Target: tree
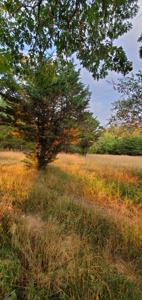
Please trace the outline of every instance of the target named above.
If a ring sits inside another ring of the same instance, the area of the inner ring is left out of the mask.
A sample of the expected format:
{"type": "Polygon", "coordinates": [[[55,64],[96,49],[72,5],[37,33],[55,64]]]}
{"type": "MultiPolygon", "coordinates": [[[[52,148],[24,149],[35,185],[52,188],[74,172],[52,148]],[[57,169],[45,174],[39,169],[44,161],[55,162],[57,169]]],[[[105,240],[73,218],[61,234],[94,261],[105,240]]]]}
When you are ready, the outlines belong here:
{"type": "MultiPolygon", "coordinates": [[[[0,94],[8,105],[3,105],[3,108],[1,116],[1,120],[7,124],[10,124],[19,130],[26,139],[31,141],[33,140],[36,144],[36,155],[39,169],[45,168],[48,163],[52,161],[65,143],[69,136],[69,130],[74,127],[75,121],[79,122],[83,116],[85,110],[88,104],[90,94],[86,88],[85,89],[79,78],[79,71],[75,71],[73,64],[70,62],[61,62],[58,60],[54,61],[50,59],[45,61],[45,60],[40,61],[36,67],[34,65],[24,71],[22,77],[16,78],[12,74],[8,76],[7,75],[1,78],[0,87],[0,94]]],[[[72,137],[70,134],[70,140],[72,137]]]]}
{"type": "Polygon", "coordinates": [[[79,126],[80,131],[79,142],[79,146],[83,155],[86,155],[89,149],[98,138],[100,135],[103,129],[102,128],[100,125],[99,121],[94,117],[93,117],[92,113],[88,112],[85,112],[83,118],[83,119],[79,126]]]}
{"type": "Polygon", "coordinates": [[[77,121],[75,121],[74,126],[74,128],[69,130],[69,137],[71,132],[72,138],[72,140],[68,139],[66,143],[65,147],[63,147],[63,151],[71,153],[79,153],[83,155],[86,155],[89,149],[94,142],[98,139],[101,134],[103,130],[103,129],[100,125],[99,121],[98,121],[95,116],[94,118],[92,113],[88,111],[85,111],[83,115],[81,120],[77,121]]]}
{"type": "Polygon", "coordinates": [[[15,68],[15,72],[19,72],[19,63],[24,53],[27,53],[33,61],[37,57],[45,56],[54,49],[57,54],[69,57],[75,53],[81,64],[89,70],[93,75],[97,79],[105,77],[110,69],[118,72],[122,72],[125,74],[132,69],[132,64],[128,61],[125,53],[122,47],[116,46],[115,40],[128,31],[132,26],[130,21],[133,16],[135,16],[138,10],[137,0],[120,0],[116,1],[108,0],[68,0],[70,1],[62,0],[0,0],[0,64],[2,72],[11,67],[11,63],[15,68]]]}
{"type": "Polygon", "coordinates": [[[113,103],[113,109],[114,113],[111,118],[110,120],[110,124],[113,125],[122,126],[122,125],[127,127],[128,128],[142,128],[142,72],[139,72],[136,76],[132,75],[131,77],[127,77],[123,79],[119,80],[119,83],[115,85],[115,89],[116,89],[122,94],[123,98],[113,103]]]}

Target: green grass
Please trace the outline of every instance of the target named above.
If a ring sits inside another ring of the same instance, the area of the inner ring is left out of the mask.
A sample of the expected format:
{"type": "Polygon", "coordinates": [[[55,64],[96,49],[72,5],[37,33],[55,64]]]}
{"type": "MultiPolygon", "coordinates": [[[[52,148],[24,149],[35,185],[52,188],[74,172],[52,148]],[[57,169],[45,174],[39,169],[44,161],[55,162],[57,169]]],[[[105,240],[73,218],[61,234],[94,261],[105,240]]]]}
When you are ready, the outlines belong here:
{"type": "Polygon", "coordinates": [[[108,193],[108,197],[115,197],[119,200],[118,201],[124,202],[125,201],[129,201],[129,203],[140,204],[142,204],[142,183],[141,178],[139,178],[139,182],[134,184],[130,183],[120,182],[122,181],[115,180],[108,178],[104,180],[105,179],[98,178],[98,180],[102,181],[102,184],[108,193]]]}

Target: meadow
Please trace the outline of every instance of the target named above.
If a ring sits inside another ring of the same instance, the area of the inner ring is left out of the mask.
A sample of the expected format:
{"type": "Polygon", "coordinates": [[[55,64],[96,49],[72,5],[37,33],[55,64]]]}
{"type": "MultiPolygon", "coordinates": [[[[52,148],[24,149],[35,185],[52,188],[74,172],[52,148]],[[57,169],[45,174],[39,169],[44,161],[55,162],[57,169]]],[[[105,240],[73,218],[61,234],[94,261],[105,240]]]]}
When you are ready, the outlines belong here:
{"type": "Polygon", "coordinates": [[[4,300],[69,300],[142,300],[142,157],[102,155],[87,155],[86,157],[78,155],[60,154],[54,162],[48,166],[47,171],[37,171],[33,166],[27,167],[24,163],[24,154],[19,152],[0,152],[0,242],[1,246],[0,253],[0,299],[4,300]]]}

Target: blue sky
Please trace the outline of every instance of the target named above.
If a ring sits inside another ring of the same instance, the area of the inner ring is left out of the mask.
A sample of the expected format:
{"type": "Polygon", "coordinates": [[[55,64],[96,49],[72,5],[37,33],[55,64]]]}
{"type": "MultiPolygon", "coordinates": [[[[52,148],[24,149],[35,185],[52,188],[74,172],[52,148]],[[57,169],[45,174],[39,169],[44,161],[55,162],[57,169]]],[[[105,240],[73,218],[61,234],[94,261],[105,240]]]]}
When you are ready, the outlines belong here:
{"type": "MultiPolygon", "coordinates": [[[[91,92],[92,93],[91,98],[90,109],[99,120],[100,121],[102,125],[106,125],[109,118],[111,114],[111,103],[120,98],[120,95],[115,91],[114,91],[113,87],[108,81],[112,82],[112,80],[116,81],[117,79],[122,77],[122,75],[111,72],[110,73],[105,79],[97,81],[95,81],[91,75],[86,69],[82,68],[81,71],[81,78],[85,85],[88,85],[91,92]]],[[[137,15],[133,20],[133,29],[126,34],[117,41],[117,45],[122,45],[125,50],[126,53],[129,60],[133,62],[133,73],[137,72],[138,70],[142,70],[142,59],[139,58],[139,43],[137,42],[138,38],[142,32],[142,0],[140,0],[139,3],[140,8],[138,13],[137,15]]]]}

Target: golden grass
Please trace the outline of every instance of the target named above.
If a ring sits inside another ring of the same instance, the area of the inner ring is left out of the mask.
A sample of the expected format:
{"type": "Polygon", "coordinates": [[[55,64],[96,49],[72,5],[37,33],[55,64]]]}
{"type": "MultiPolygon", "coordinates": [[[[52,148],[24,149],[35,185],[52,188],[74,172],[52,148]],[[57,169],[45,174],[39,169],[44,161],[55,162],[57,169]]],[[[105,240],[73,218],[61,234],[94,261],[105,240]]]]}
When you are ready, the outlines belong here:
{"type": "Polygon", "coordinates": [[[13,205],[15,202],[19,203],[26,199],[27,198],[32,187],[33,182],[36,173],[34,169],[27,169],[24,165],[20,163],[21,159],[25,156],[20,154],[22,153],[13,153],[13,156],[11,152],[10,151],[10,156],[8,156],[8,152],[7,152],[5,157],[5,153],[0,154],[0,156],[5,158],[6,156],[9,160],[9,157],[12,159],[16,159],[16,163],[13,164],[13,160],[12,163],[8,162],[5,164],[0,164],[0,196],[1,194],[0,201],[0,216],[2,216],[5,212],[9,212],[13,210],[13,205]]]}
{"type": "Polygon", "coordinates": [[[98,201],[103,206],[109,206],[114,208],[118,210],[118,215],[120,212],[120,207],[125,211],[127,207],[135,211],[139,214],[141,219],[141,204],[139,204],[138,210],[135,206],[135,200],[134,198],[137,191],[139,202],[142,198],[141,182],[139,178],[135,172],[136,170],[140,171],[142,158],[140,157],[134,157],[122,156],[94,155],[87,155],[87,157],[84,157],[77,155],[60,154],[58,158],[54,164],[60,168],[60,169],[69,174],[72,174],[75,178],[80,180],[80,184],[82,197],[86,200],[90,200],[97,204],[98,201]],[[128,191],[133,189],[133,194],[128,191]],[[136,159],[136,164],[134,163],[136,159]]]}
{"type": "MultiPolygon", "coordinates": [[[[139,177],[132,172],[139,168],[141,171],[141,157],[136,157],[104,155],[88,155],[85,157],[78,155],[60,154],[57,159],[53,164],[55,166],[64,172],[74,177],[74,180],[67,181],[66,191],[67,189],[68,194],[74,194],[78,199],[87,201],[88,200],[98,207],[98,203],[102,209],[102,207],[106,209],[105,213],[114,214],[115,217],[126,214],[135,221],[136,215],[139,220],[142,218],[141,207],[136,207],[127,194],[124,197],[123,201],[121,201],[121,192],[120,187],[121,183],[130,185],[131,186],[135,186],[139,185],[139,177]],[[130,207],[130,211],[126,209],[130,207]],[[113,185],[115,180],[115,186],[113,185]]],[[[21,162],[25,157],[23,153],[17,152],[5,152],[0,153],[0,172],[0,183],[1,199],[0,203],[1,207],[1,215],[7,210],[12,210],[12,205],[15,201],[20,203],[28,197],[34,183],[37,173],[33,168],[26,168],[21,162]]],[[[58,178],[51,174],[48,184],[48,189],[56,179],[55,187],[58,184],[58,178]]]]}
{"type": "Polygon", "coordinates": [[[92,155],[91,154],[87,156],[87,160],[93,163],[100,165],[107,166],[115,168],[125,168],[128,170],[142,170],[142,156],[136,156],[118,155],[98,155],[100,154],[92,155]]]}
{"type": "Polygon", "coordinates": [[[74,169],[75,172],[80,171],[84,169],[84,171],[94,172],[101,173],[102,176],[113,176],[124,181],[128,181],[134,183],[137,177],[132,174],[132,171],[142,171],[142,157],[121,156],[113,155],[88,155],[85,157],[79,155],[65,154],[59,154],[58,159],[56,162],[58,166],[59,165],[67,169],[74,169]]]}
{"type": "Polygon", "coordinates": [[[0,162],[1,164],[5,164],[8,163],[8,164],[13,162],[14,163],[18,163],[18,164],[24,160],[25,156],[22,152],[6,151],[0,151],[0,162]]]}
{"type": "Polygon", "coordinates": [[[61,227],[56,219],[50,219],[46,222],[46,226],[43,222],[38,222],[35,227],[35,222],[34,218],[29,218],[25,224],[25,220],[16,226],[15,231],[13,237],[13,243],[16,248],[18,248],[21,253],[25,258],[30,268],[30,277],[35,281],[38,288],[40,289],[46,286],[48,290],[54,289],[52,291],[60,290],[62,281],[63,281],[65,269],[69,276],[73,276],[76,271],[71,269],[76,267],[72,263],[79,252],[81,247],[81,242],[78,236],[72,233],[68,235],[62,233],[61,227]]]}
{"type": "Polygon", "coordinates": [[[133,158],[133,163],[127,163],[131,158],[125,157],[122,162],[121,158],[109,156],[96,156],[88,155],[86,158],[78,155],[70,155],[60,154],[55,162],[44,172],[38,172],[33,168],[26,168],[22,162],[24,155],[20,153],[0,153],[0,191],[1,195],[0,208],[1,221],[0,232],[0,238],[3,244],[2,259],[0,259],[0,265],[2,272],[3,280],[0,286],[0,299],[14,295],[15,299],[26,299],[31,300],[35,299],[80,300],[141,300],[142,295],[141,286],[142,281],[141,274],[142,267],[141,246],[142,248],[141,219],[142,215],[141,206],[136,203],[128,204],[130,200],[128,196],[121,197],[120,184],[139,187],[140,179],[135,173],[138,159],[140,164],[141,158],[133,158]],[[11,215],[12,220],[5,218],[5,214],[11,215]],[[8,254],[9,248],[12,253],[8,254]]]}

